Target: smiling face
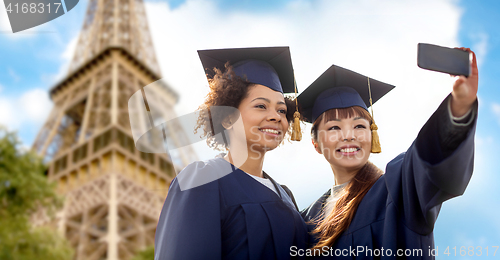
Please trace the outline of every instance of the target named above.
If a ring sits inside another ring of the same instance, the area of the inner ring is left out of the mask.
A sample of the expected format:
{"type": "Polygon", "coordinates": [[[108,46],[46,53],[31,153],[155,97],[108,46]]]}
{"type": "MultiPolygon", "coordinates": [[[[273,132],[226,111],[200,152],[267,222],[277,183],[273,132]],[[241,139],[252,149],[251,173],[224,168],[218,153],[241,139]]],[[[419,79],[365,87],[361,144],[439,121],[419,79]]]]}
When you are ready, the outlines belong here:
{"type": "Polygon", "coordinates": [[[368,112],[362,108],[358,107],[351,107],[346,109],[334,109],[327,111],[320,116],[314,124],[315,128],[313,134],[314,138],[313,143],[318,153],[323,154],[326,159],[331,165],[334,172],[355,172],[365,165],[368,160],[371,149],[371,143],[370,116],[368,112]]]}
{"type": "Polygon", "coordinates": [[[244,130],[246,146],[249,152],[258,153],[274,149],[281,143],[288,129],[289,124],[286,117],[287,111],[287,107],[282,93],[272,90],[265,86],[256,84],[250,87],[248,91],[247,96],[243,99],[238,107],[240,114],[240,118],[243,124],[239,127],[236,123],[233,128],[233,138],[231,138],[231,144],[238,140],[232,140],[238,136],[238,132],[242,133],[244,130]]]}

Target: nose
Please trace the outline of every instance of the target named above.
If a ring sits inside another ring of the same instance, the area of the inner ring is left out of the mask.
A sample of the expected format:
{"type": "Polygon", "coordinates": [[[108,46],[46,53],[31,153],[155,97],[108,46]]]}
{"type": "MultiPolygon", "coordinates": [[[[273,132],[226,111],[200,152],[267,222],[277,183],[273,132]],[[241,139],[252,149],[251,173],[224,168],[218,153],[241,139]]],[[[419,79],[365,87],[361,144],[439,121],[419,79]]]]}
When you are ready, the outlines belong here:
{"type": "Polygon", "coordinates": [[[343,130],[342,133],[342,137],[343,141],[354,141],[356,138],[354,131],[350,129],[346,129],[348,130],[343,130]]]}
{"type": "Polygon", "coordinates": [[[267,120],[273,122],[280,122],[281,120],[282,115],[277,111],[271,110],[270,110],[269,114],[268,112],[267,120]]]}

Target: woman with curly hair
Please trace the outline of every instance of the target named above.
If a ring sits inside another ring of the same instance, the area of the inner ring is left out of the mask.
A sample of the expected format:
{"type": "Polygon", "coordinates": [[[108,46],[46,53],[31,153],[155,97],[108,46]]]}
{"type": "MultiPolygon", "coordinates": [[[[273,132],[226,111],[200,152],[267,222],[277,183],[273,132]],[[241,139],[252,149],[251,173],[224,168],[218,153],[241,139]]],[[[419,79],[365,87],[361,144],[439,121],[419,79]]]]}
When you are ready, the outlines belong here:
{"type": "MultiPolygon", "coordinates": [[[[477,103],[478,73],[475,55],[469,49],[461,48],[473,54],[470,77],[460,76],[455,82],[451,92],[423,127],[410,147],[387,164],[384,172],[368,161],[370,153],[381,153],[376,126],[367,108],[391,90],[393,86],[374,80],[334,65],[298,96],[299,105],[303,108],[303,114],[313,125],[312,130],[313,144],[316,151],[324,156],[331,167],[335,182],[334,186],[302,212],[316,240],[312,249],[306,251],[313,255],[336,257],[344,259],[435,259],[433,228],[443,202],[464,193],[471,176],[473,168],[475,126],[477,118],[477,103]]],[[[405,125],[395,116],[394,121],[401,134],[405,134],[405,125]]]]}
{"type": "Polygon", "coordinates": [[[287,132],[295,110],[294,102],[283,96],[283,92],[294,92],[293,72],[288,47],[274,47],[272,48],[255,48],[212,50],[198,51],[204,68],[210,70],[215,67],[213,75],[208,75],[210,91],[203,105],[200,106],[197,128],[202,130],[209,146],[228,150],[224,156],[206,161],[190,163],[172,182],[158,223],[155,240],[155,259],[290,259],[290,248],[305,249],[308,238],[307,227],[299,214],[292,194],[286,187],[279,185],[262,170],[265,154],[281,144],[287,132]]]}

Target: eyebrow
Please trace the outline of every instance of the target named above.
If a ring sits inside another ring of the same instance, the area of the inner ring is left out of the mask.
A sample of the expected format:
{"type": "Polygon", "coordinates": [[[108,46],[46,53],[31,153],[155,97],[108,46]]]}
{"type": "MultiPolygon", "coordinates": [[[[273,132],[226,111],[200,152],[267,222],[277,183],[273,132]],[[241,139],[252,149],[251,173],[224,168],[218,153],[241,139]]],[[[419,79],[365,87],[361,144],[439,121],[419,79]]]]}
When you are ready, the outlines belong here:
{"type": "Polygon", "coordinates": [[[271,102],[269,99],[261,97],[260,97],[253,99],[252,102],[256,100],[257,100],[261,99],[269,103],[271,102]]]}
{"type": "MultiPolygon", "coordinates": [[[[271,103],[271,100],[263,97],[259,97],[254,99],[250,102],[256,101],[254,100],[258,100],[260,99],[265,101],[269,103],[271,103]]],[[[286,105],[286,103],[282,101],[278,101],[277,104],[282,104],[286,105]]]]}
{"type": "MultiPolygon", "coordinates": [[[[328,122],[331,121],[335,121],[339,122],[342,120],[340,119],[330,119],[332,120],[328,120],[328,122]]],[[[353,120],[366,119],[363,117],[356,117],[354,118],[353,119],[353,120]]]]}

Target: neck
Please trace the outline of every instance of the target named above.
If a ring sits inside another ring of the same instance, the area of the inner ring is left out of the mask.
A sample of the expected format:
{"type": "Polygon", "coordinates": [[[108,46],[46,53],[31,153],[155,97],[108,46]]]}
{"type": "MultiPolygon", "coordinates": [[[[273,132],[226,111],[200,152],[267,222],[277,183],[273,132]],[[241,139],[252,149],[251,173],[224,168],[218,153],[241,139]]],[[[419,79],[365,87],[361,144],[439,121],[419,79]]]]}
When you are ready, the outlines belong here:
{"type": "Polygon", "coordinates": [[[265,153],[265,152],[250,151],[251,149],[246,152],[237,152],[238,149],[230,148],[228,154],[223,158],[241,170],[251,175],[263,178],[263,174],[262,171],[265,153]]]}
{"type": "Polygon", "coordinates": [[[331,166],[334,176],[335,185],[338,185],[343,184],[350,181],[357,173],[360,169],[348,169],[341,167],[336,167],[332,165],[331,166]]]}

